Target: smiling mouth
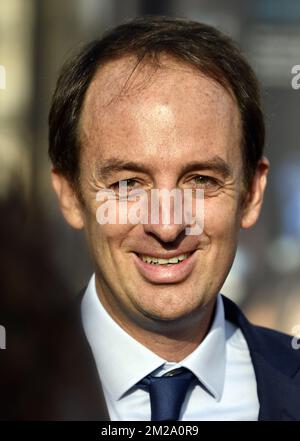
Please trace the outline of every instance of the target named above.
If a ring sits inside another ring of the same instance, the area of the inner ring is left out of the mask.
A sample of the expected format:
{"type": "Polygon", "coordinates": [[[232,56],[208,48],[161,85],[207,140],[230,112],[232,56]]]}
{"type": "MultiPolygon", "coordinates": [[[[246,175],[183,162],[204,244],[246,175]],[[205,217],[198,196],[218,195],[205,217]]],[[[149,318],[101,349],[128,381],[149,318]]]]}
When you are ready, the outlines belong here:
{"type": "Polygon", "coordinates": [[[133,259],[137,269],[143,278],[148,282],[159,284],[178,283],[184,281],[192,272],[197,262],[196,250],[193,251],[176,255],[175,256],[173,251],[173,257],[166,258],[167,254],[162,253],[158,256],[154,256],[138,253],[133,253],[133,259]]]}
{"type": "Polygon", "coordinates": [[[194,252],[189,252],[187,253],[178,255],[168,259],[158,258],[154,256],[145,255],[137,254],[140,260],[141,260],[146,263],[153,265],[164,265],[169,266],[178,264],[183,261],[187,259],[194,252]]]}

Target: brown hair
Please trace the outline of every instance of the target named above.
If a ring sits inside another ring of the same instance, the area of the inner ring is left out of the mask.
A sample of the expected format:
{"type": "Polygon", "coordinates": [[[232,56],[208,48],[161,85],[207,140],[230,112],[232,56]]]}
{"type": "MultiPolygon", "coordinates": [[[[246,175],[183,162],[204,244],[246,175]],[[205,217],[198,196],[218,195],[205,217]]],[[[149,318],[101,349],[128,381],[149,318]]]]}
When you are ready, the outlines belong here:
{"type": "Polygon", "coordinates": [[[160,54],[165,53],[195,68],[233,92],[240,112],[242,124],[242,153],[246,185],[250,184],[258,162],[263,153],[265,137],[264,119],[261,104],[258,82],[253,71],[233,41],[216,29],[208,25],[185,19],[160,16],[139,17],[120,25],[104,34],[102,38],[91,42],[85,46],[63,66],[53,98],[49,116],[49,155],[55,169],[67,177],[71,182],[75,184],[79,175],[79,151],[80,147],[78,129],[81,111],[85,94],[98,68],[108,61],[128,55],[135,55],[139,64],[145,58],[157,61],[160,54]]]}

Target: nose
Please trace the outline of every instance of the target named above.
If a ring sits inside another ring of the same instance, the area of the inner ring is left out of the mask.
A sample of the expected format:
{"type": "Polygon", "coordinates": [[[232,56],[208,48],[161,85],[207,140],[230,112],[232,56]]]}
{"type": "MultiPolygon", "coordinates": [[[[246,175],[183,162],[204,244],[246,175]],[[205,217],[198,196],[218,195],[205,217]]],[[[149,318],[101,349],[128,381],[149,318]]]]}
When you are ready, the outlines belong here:
{"type": "Polygon", "coordinates": [[[151,204],[149,204],[148,217],[148,223],[143,225],[145,233],[150,233],[158,237],[163,242],[171,242],[176,240],[186,227],[182,210],[182,201],[178,204],[179,200],[183,197],[177,193],[177,204],[172,197],[166,203],[166,195],[160,194],[154,192],[151,196],[151,204]]]}
{"type": "Polygon", "coordinates": [[[176,240],[176,239],[184,229],[184,225],[180,225],[172,224],[168,225],[158,224],[153,224],[149,223],[144,225],[144,231],[147,233],[151,233],[156,236],[163,242],[172,242],[176,240]]]}

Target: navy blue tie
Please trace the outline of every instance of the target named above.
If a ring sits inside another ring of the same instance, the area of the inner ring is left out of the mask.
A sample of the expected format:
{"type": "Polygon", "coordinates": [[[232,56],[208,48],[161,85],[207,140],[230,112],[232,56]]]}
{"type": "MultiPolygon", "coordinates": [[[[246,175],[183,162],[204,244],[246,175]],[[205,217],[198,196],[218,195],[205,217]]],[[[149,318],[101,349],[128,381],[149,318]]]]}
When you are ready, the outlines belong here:
{"type": "Polygon", "coordinates": [[[159,377],[156,377],[150,374],[140,381],[137,385],[147,389],[150,395],[151,411],[151,421],[176,421],[179,419],[181,408],[185,398],[187,390],[193,378],[195,378],[194,374],[185,368],[180,368],[169,372],[163,376],[159,377]]]}

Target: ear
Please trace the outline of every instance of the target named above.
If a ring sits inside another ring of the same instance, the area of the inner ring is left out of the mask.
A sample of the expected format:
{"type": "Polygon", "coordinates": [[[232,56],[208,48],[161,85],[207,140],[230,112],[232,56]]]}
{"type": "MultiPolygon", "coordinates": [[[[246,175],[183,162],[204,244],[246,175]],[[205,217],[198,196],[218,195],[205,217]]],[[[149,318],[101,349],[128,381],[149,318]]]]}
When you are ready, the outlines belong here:
{"type": "Polygon", "coordinates": [[[51,172],[52,185],[55,192],[58,198],[59,204],[62,212],[66,220],[73,228],[78,229],[82,229],[84,226],[84,221],[82,209],[80,203],[73,187],[69,180],[60,173],[52,169],[51,172]]]}
{"type": "Polygon", "coordinates": [[[246,195],[243,202],[241,221],[241,228],[247,229],[253,226],[256,222],[259,216],[262,206],[264,193],[267,181],[267,177],[269,169],[269,162],[266,157],[262,157],[257,166],[255,174],[253,178],[251,186],[246,195]]]}

